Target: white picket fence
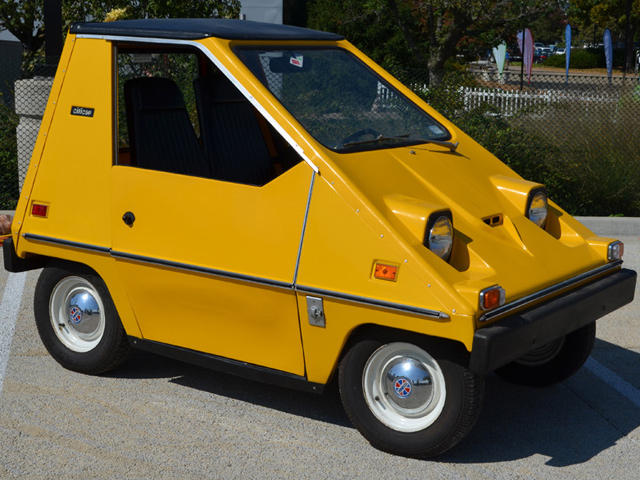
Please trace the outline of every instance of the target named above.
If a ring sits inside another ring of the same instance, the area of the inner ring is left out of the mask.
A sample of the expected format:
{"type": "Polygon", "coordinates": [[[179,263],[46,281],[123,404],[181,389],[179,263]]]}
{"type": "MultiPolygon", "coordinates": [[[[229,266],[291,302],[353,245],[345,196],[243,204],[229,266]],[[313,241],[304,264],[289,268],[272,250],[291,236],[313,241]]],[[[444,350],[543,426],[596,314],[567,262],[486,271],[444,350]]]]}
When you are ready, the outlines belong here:
{"type": "MultiPolygon", "coordinates": [[[[541,107],[549,106],[560,103],[567,104],[579,104],[586,111],[605,105],[614,106],[620,102],[621,95],[620,91],[610,92],[593,90],[587,93],[568,90],[543,89],[535,90],[506,90],[498,88],[476,87],[458,87],[458,93],[462,95],[464,102],[464,110],[468,111],[481,106],[486,103],[495,106],[503,116],[512,116],[524,110],[536,111],[541,107]]],[[[378,106],[387,106],[392,105],[396,96],[395,93],[379,82],[378,86],[377,97],[378,106]]],[[[417,92],[427,92],[429,87],[423,84],[409,84],[411,89],[417,92]]]]}
{"type": "Polygon", "coordinates": [[[470,110],[486,103],[497,107],[501,114],[507,116],[512,116],[524,109],[529,109],[561,102],[578,102],[587,107],[605,104],[612,104],[618,102],[620,98],[616,95],[594,94],[578,96],[574,93],[566,93],[562,91],[551,90],[535,91],[505,90],[479,87],[460,87],[459,91],[463,96],[465,110],[470,110]]]}
{"type": "Polygon", "coordinates": [[[511,116],[526,108],[536,107],[542,105],[548,105],[557,100],[557,96],[553,95],[550,91],[540,92],[516,91],[508,91],[497,89],[490,89],[478,87],[460,87],[459,91],[463,95],[465,110],[470,110],[480,106],[485,102],[498,108],[501,113],[506,116],[511,116]]]}

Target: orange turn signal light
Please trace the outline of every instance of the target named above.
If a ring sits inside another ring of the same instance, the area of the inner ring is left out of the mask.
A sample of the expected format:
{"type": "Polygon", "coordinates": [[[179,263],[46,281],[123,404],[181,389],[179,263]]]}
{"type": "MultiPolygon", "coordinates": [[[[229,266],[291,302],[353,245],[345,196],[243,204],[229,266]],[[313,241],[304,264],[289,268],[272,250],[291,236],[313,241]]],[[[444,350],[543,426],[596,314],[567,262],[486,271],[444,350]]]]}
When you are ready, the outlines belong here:
{"type": "Polygon", "coordinates": [[[392,281],[396,281],[398,272],[398,266],[394,265],[384,264],[376,262],[374,268],[374,278],[392,281]]]}
{"type": "Polygon", "coordinates": [[[32,206],[32,210],[31,212],[32,216],[43,217],[47,217],[48,211],[48,206],[44,204],[33,203],[32,206]]]}
{"type": "Polygon", "coordinates": [[[481,310],[490,310],[502,305],[505,303],[505,291],[501,286],[496,285],[483,289],[480,293],[479,298],[479,302],[481,310]]]}

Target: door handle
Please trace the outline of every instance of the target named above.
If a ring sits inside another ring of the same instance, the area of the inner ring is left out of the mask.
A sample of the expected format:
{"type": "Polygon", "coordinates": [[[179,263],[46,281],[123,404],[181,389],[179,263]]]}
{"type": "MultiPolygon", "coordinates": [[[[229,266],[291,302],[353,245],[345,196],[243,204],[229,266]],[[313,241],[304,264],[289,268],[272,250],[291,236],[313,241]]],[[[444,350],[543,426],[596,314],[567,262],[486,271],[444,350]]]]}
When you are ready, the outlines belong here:
{"type": "Polygon", "coordinates": [[[132,227],[135,221],[135,216],[131,211],[127,211],[122,217],[123,222],[127,225],[127,226],[132,227]]]}

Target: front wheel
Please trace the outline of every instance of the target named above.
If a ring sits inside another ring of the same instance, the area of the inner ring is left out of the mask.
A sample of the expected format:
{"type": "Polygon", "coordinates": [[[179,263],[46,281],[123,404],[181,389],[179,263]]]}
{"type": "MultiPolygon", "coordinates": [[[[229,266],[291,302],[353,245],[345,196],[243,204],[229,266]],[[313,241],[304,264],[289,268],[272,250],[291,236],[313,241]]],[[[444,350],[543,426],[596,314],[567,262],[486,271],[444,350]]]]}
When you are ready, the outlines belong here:
{"type": "Polygon", "coordinates": [[[101,278],[94,271],[79,265],[64,264],[64,266],[51,266],[44,269],[39,277],[34,296],[34,310],[37,329],[44,345],[58,363],[71,370],[93,374],[102,373],[117,367],[126,359],[129,348],[127,337],[107,288],[101,278]]]}
{"type": "Polygon", "coordinates": [[[505,380],[517,384],[538,387],[545,387],[567,379],[579,370],[589,356],[593,348],[596,334],[596,326],[593,322],[556,340],[538,347],[520,358],[496,370],[497,374],[505,380]]]}
{"type": "Polygon", "coordinates": [[[394,454],[422,458],[436,456],[453,447],[471,430],[479,414],[483,395],[484,379],[471,372],[461,363],[440,355],[433,356],[416,344],[403,342],[382,343],[375,340],[364,340],[353,346],[342,360],[339,369],[339,385],[341,398],[346,412],[353,424],[374,447],[394,454]]]}

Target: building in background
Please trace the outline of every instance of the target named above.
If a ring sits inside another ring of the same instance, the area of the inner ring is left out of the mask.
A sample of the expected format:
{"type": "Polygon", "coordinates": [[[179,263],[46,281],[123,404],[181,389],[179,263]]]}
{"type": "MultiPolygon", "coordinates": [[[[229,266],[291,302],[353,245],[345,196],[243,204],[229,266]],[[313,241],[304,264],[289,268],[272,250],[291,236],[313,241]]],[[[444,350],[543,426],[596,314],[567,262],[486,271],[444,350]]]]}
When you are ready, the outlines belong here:
{"type": "Polygon", "coordinates": [[[14,103],[13,93],[14,87],[14,82],[19,78],[20,72],[23,47],[18,39],[8,31],[3,29],[2,24],[0,26],[0,102],[12,108],[14,103]]]}
{"type": "Polygon", "coordinates": [[[242,0],[240,18],[246,20],[283,24],[283,0],[242,0]]]}

